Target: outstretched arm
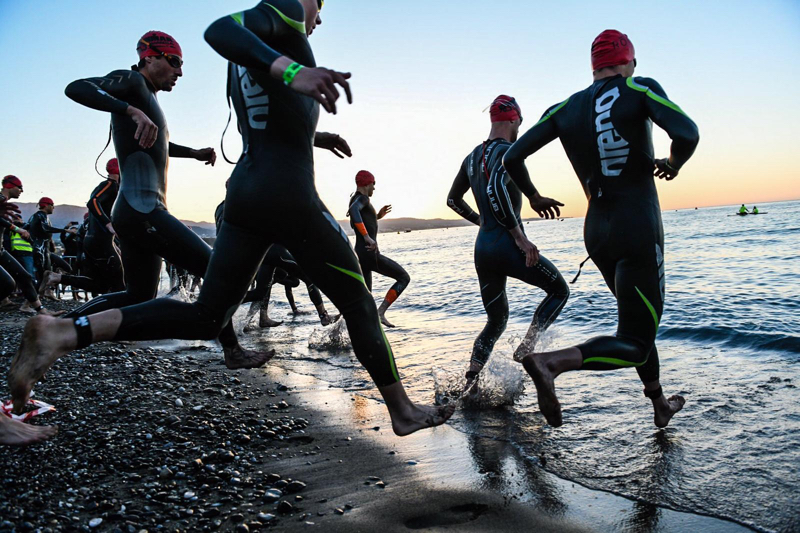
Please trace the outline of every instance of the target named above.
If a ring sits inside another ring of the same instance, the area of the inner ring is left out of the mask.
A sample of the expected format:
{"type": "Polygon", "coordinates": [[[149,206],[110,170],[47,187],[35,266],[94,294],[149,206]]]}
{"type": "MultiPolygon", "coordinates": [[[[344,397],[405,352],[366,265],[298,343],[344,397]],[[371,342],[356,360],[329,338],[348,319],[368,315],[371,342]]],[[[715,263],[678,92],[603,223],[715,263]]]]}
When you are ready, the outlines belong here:
{"type": "Polygon", "coordinates": [[[302,67],[298,69],[289,69],[294,64],[294,60],[279,53],[272,47],[280,36],[293,32],[305,32],[303,9],[298,1],[296,13],[284,13],[271,5],[263,2],[254,8],[222,18],[213,23],[205,32],[205,38],[209,45],[222,56],[235,64],[248,68],[252,68],[267,72],[275,79],[283,79],[295,91],[310,96],[316,100],[329,112],[336,114],[336,101],[340,95],[335,85],[341,86],[347,94],[348,102],[352,103],[352,96],[348,82],[349,73],[342,73],[323,68],[302,67]]]}
{"type": "Polygon", "coordinates": [[[459,215],[474,224],[480,225],[480,215],[473,210],[466,202],[463,197],[470,188],[470,184],[466,168],[467,160],[465,159],[461,166],[448,194],[447,205],[459,215]]]}
{"type": "Polygon", "coordinates": [[[169,145],[169,156],[176,158],[192,158],[200,161],[204,161],[207,165],[214,165],[216,160],[216,154],[213,148],[194,149],[170,142],[169,145]]]}
{"type": "Polygon", "coordinates": [[[568,102],[568,100],[549,109],[536,124],[510,147],[503,159],[503,165],[511,179],[525,196],[529,199],[531,207],[543,218],[554,218],[560,215],[559,207],[564,205],[553,199],[541,196],[532,183],[524,163],[525,159],[558,137],[557,129],[550,117],[568,102]]]}
{"type": "Polygon", "coordinates": [[[689,159],[693,154],[699,141],[699,132],[697,126],[680,107],[669,100],[666,93],[657,81],[649,78],[628,78],[627,83],[630,88],[646,93],[645,104],[648,115],[658,126],[665,130],[672,140],[669,159],[656,160],[656,176],[669,180],[674,178],[680,169],[689,159]]]}
{"type": "Polygon", "coordinates": [[[314,146],[320,148],[330,150],[333,154],[342,159],[343,159],[345,155],[348,157],[352,157],[352,152],[348,144],[345,139],[336,134],[324,132],[316,132],[314,138],[314,146]]]}

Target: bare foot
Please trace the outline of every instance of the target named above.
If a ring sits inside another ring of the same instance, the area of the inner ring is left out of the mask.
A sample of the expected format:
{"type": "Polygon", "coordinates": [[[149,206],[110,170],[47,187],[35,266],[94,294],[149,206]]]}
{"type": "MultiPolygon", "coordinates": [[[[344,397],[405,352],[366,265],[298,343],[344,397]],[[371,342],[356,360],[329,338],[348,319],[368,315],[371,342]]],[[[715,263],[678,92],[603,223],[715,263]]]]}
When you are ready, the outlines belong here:
{"type": "Polygon", "coordinates": [[[60,274],[48,270],[43,274],[42,282],[39,288],[38,292],[40,297],[43,297],[47,291],[60,282],[61,278],[60,274]]]}
{"type": "Polygon", "coordinates": [[[13,411],[18,414],[22,413],[35,383],[40,379],[55,361],[65,353],[59,346],[54,339],[48,339],[48,331],[52,332],[57,319],[47,316],[39,315],[28,320],[24,329],[21,343],[12,361],[8,374],[8,382],[11,392],[14,407],[13,411]]]}
{"type": "Polygon", "coordinates": [[[330,317],[330,315],[326,312],[320,315],[319,316],[320,322],[322,326],[327,326],[334,322],[334,319],[330,317]]]}
{"type": "Polygon", "coordinates": [[[657,427],[662,428],[666,427],[674,415],[682,409],[685,403],[685,399],[679,395],[673,395],[666,399],[663,395],[653,401],[654,411],[654,422],[657,427]]]}
{"type": "Polygon", "coordinates": [[[284,322],[280,321],[276,321],[272,319],[267,315],[265,313],[261,313],[259,317],[259,325],[261,328],[270,327],[275,327],[280,325],[284,322]]]}
{"type": "Polygon", "coordinates": [[[538,335],[538,330],[535,325],[531,325],[523,340],[513,353],[513,360],[517,362],[521,362],[525,356],[532,353],[535,348],[538,335]]]}
{"type": "Polygon", "coordinates": [[[57,433],[57,428],[50,426],[39,426],[29,425],[0,414],[0,444],[14,446],[24,446],[45,440],[53,436],[57,433]]]}
{"type": "Polygon", "coordinates": [[[422,429],[433,427],[443,424],[452,416],[455,411],[455,405],[423,407],[411,403],[410,406],[401,416],[392,417],[392,425],[394,433],[398,436],[405,436],[422,429]]]}
{"type": "Polygon", "coordinates": [[[380,320],[383,325],[389,328],[393,328],[396,326],[395,325],[387,320],[384,313],[379,313],[380,320]]]}
{"type": "Polygon", "coordinates": [[[223,348],[225,362],[227,369],[248,369],[261,367],[275,355],[275,349],[264,352],[260,352],[247,350],[239,346],[232,348],[223,348]]]}
{"type": "Polygon", "coordinates": [[[537,392],[537,399],[540,410],[550,425],[554,427],[559,427],[563,424],[561,407],[555,392],[554,377],[551,371],[545,362],[535,355],[528,355],[522,361],[524,368],[533,379],[537,392]]]}
{"type": "Polygon", "coordinates": [[[63,315],[66,314],[66,310],[55,311],[51,311],[46,309],[43,307],[41,307],[36,314],[41,315],[54,317],[58,317],[63,315]]]}
{"type": "Polygon", "coordinates": [[[5,307],[13,307],[15,304],[7,297],[0,301],[0,308],[5,307]]]}

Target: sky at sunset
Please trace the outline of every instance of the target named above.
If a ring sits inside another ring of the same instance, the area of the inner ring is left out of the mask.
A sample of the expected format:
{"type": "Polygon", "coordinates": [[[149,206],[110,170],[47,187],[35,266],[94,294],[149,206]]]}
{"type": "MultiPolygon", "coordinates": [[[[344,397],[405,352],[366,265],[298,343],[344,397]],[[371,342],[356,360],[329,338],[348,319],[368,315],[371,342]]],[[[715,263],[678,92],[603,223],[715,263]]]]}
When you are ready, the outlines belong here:
{"type": "MultiPolygon", "coordinates": [[[[317,188],[334,216],[343,219],[357,170],[371,170],[377,178],[375,205],[393,204],[392,217],[457,218],[446,206],[446,195],[463,158],[489,134],[489,116],[484,110],[498,93],[512,94],[522,106],[525,132],[546,108],[591,84],[589,47],[596,34],[611,27],[627,33],[637,49],[638,75],[655,78],[698,125],[702,137],[696,154],[673,182],[658,184],[663,209],[800,199],[800,168],[794,160],[800,121],[800,1],[561,2],[441,0],[390,2],[370,0],[328,0],[322,12],[323,23],[310,39],[319,65],[353,73],[354,105],[340,104],[338,116],[323,116],[318,129],[338,133],[349,141],[355,157],[342,162],[326,151],[317,151],[317,188]]],[[[60,1],[0,0],[0,45],[4,53],[0,100],[3,128],[0,175],[15,174],[25,182],[24,202],[48,195],[59,204],[84,204],[99,178],[92,164],[107,140],[109,115],[82,107],[63,96],[64,87],[75,79],[104,74],[135,63],[137,38],[150,29],[166,30],[180,42],[184,52],[184,75],[171,93],[158,93],[168,121],[172,141],[197,148],[218,145],[229,112],[225,100],[225,62],[201,38],[207,26],[221,16],[255,6],[255,1],[173,0],[160,5],[88,0],[60,1]]],[[[224,198],[224,182],[234,168],[220,159],[214,169],[190,160],[171,160],[167,203],[175,216],[191,220],[213,220],[214,207],[224,198]]],[[[565,202],[564,215],[582,216],[587,202],[559,142],[555,142],[527,160],[534,183],[542,193],[565,202]]],[[[242,144],[234,126],[224,138],[228,157],[237,158],[242,144]]],[[[659,129],[655,136],[657,157],[668,156],[669,139],[659,129]]],[[[101,160],[101,167],[113,154],[111,147],[101,160]]]]}

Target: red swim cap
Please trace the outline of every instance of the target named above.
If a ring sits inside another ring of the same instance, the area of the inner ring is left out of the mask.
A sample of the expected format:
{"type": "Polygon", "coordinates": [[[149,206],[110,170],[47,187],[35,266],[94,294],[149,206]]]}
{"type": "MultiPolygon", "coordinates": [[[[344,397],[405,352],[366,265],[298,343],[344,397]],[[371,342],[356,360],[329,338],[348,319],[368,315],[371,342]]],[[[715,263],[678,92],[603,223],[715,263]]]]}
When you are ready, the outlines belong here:
{"type": "Polygon", "coordinates": [[[120,174],[120,170],[119,165],[117,158],[113,158],[108,161],[106,167],[106,171],[110,174],[114,174],[118,175],[120,174]]]}
{"type": "Polygon", "coordinates": [[[356,175],[355,181],[358,187],[366,186],[375,182],[375,178],[371,172],[364,170],[360,170],[356,175]]]}
{"type": "Polygon", "coordinates": [[[39,200],[38,204],[40,207],[46,205],[54,205],[54,201],[48,197],[43,197],[39,200]]]}
{"type": "Polygon", "coordinates": [[[22,184],[21,180],[17,177],[13,175],[6,175],[2,180],[2,187],[8,189],[19,187],[22,191],[22,184]]]}
{"type": "Polygon", "coordinates": [[[596,71],[603,68],[627,64],[635,58],[635,51],[633,45],[627,36],[616,30],[605,30],[593,41],[591,49],[592,69],[596,71]]]}
{"type": "Polygon", "coordinates": [[[492,103],[490,107],[490,115],[492,123],[498,122],[509,121],[517,119],[521,120],[522,118],[520,107],[513,97],[505,95],[499,95],[492,103]]]}
{"type": "Polygon", "coordinates": [[[160,56],[160,52],[178,56],[182,58],[182,54],[181,47],[173,37],[163,32],[157,31],[150,31],[143,35],[137,44],[136,50],[140,59],[152,56],[160,56]]]}

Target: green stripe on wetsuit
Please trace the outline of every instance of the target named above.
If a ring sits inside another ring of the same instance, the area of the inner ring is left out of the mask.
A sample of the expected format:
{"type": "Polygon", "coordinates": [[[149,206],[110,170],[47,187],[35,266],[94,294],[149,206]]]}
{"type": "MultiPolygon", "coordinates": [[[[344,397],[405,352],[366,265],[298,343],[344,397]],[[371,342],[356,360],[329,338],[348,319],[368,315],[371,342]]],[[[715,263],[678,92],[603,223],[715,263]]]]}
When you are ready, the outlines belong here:
{"type": "Polygon", "coordinates": [[[633,78],[626,78],[627,86],[637,91],[642,92],[655,101],[688,117],[688,115],[677,105],[667,99],[660,96],[653,92],[650,88],[636,83],[633,78]]]}
{"type": "Polygon", "coordinates": [[[301,33],[306,34],[306,29],[304,21],[298,21],[290,18],[281,12],[279,9],[272,5],[267,3],[266,5],[273,9],[281,18],[285,22],[291,27],[301,33]]]}

